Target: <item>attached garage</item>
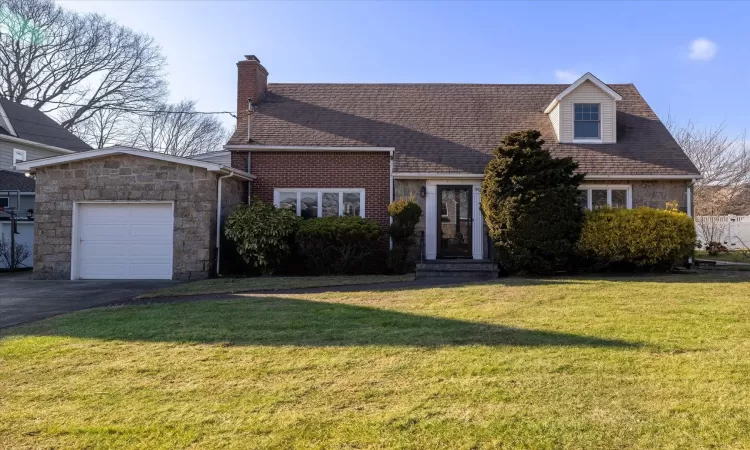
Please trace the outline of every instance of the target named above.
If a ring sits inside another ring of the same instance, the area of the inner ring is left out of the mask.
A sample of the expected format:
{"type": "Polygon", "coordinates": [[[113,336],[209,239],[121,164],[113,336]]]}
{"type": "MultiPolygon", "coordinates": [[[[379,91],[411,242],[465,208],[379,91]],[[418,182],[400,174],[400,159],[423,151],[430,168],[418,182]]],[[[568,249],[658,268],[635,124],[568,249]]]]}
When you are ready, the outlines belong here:
{"type": "Polygon", "coordinates": [[[173,203],[116,203],[76,203],[74,207],[74,244],[72,278],[87,279],[172,279],[173,245],[173,203]]]}
{"type": "Polygon", "coordinates": [[[220,225],[235,204],[246,202],[247,183],[254,178],[250,174],[218,164],[128,148],[111,148],[36,160],[23,164],[20,168],[33,174],[36,180],[34,279],[167,279],[186,280],[207,278],[217,272],[219,264],[220,225]]]}

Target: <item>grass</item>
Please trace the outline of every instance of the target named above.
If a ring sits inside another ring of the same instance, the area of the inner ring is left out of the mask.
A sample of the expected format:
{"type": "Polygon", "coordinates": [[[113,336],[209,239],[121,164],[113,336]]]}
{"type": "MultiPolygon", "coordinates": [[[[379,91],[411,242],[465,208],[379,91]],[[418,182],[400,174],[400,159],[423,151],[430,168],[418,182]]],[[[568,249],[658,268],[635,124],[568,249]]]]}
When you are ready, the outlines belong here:
{"type": "Polygon", "coordinates": [[[731,251],[717,255],[713,256],[709,255],[704,251],[696,251],[696,258],[701,259],[721,261],[731,262],[750,263],[750,254],[747,255],[740,251],[731,251]]]}
{"type": "Polygon", "coordinates": [[[642,448],[749,448],[750,440],[750,273],[740,272],[717,273],[620,278],[514,279],[442,288],[347,292],[250,296],[234,300],[112,308],[84,311],[0,332],[0,448],[642,448]]]}
{"type": "Polygon", "coordinates": [[[409,281],[414,279],[414,274],[404,275],[362,275],[340,276],[292,277],[271,277],[225,278],[203,280],[181,284],[149,292],[138,297],[139,299],[147,298],[230,293],[279,290],[285,289],[308,288],[383,283],[409,281]]]}

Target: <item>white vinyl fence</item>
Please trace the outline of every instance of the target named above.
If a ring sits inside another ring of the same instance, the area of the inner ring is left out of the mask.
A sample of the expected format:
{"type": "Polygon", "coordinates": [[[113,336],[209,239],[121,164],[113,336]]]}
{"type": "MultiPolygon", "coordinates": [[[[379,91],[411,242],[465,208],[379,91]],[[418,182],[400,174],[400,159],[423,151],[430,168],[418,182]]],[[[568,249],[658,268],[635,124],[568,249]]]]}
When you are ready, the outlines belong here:
{"type": "Polygon", "coordinates": [[[728,249],[733,250],[750,249],[750,216],[695,216],[695,221],[697,238],[703,248],[708,243],[712,241],[723,243],[728,249]]]}
{"type": "MultiPolygon", "coordinates": [[[[34,228],[34,222],[18,221],[17,224],[17,229],[19,233],[15,237],[16,242],[25,243],[28,247],[30,252],[29,257],[24,260],[21,267],[33,267],[34,228]]],[[[11,225],[9,221],[2,221],[0,224],[0,240],[4,240],[10,242],[11,225]]],[[[5,259],[0,256],[0,268],[8,268],[5,259]]]]}

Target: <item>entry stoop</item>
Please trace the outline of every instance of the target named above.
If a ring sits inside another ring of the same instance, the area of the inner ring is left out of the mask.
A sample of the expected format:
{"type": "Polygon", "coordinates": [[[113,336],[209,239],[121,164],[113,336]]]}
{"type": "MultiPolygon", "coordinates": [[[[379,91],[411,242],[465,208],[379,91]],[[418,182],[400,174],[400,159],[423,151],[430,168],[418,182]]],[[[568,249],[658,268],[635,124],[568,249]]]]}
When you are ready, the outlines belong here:
{"type": "Polygon", "coordinates": [[[455,277],[494,278],[498,276],[498,269],[497,264],[489,260],[471,260],[449,259],[447,260],[432,260],[417,264],[416,269],[416,278],[441,277],[455,277]]]}

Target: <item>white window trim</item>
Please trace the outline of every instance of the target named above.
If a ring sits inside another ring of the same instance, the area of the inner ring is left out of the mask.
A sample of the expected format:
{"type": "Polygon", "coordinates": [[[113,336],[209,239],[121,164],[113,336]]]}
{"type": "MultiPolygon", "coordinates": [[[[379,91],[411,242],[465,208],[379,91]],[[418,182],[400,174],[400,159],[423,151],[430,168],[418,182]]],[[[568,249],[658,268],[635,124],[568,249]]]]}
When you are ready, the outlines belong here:
{"type": "Polygon", "coordinates": [[[571,104],[572,112],[572,127],[573,143],[593,143],[600,144],[603,142],[602,133],[602,103],[582,102],[575,103],[575,102],[571,104]],[[595,104],[599,105],[599,138],[575,138],[575,108],[576,104],[595,104]]]}
{"type": "Polygon", "coordinates": [[[18,163],[22,163],[27,161],[27,154],[26,150],[25,150],[14,148],[13,151],[12,162],[12,166],[15,168],[18,163]]]}
{"type": "Polygon", "coordinates": [[[632,186],[630,185],[597,184],[581,184],[578,189],[582,191],[587,191],[587,209],[591,211],[593,207],[592,202],[592,190],[607,190],[607,203],[610,207],[612,203],[612,190],[627,190],[626,199],[626,209],[632,209],[632,186]]]}
{"type": "Polygon", "coordinates": [[[360,193],[360,217],[365,218],[365,188],[274,188],[274,206],[279,207],[280,203],[279,193],[284,192],[294,192],[297,194],[296,205],[296,215],[301,217],[301,193],[317,192],[318,212],[317,217],[322,217],[323,210],[322,205],[322,197],[324,193],[339,193],[339,216],[343,216],[343,193],[360,193]]]}

